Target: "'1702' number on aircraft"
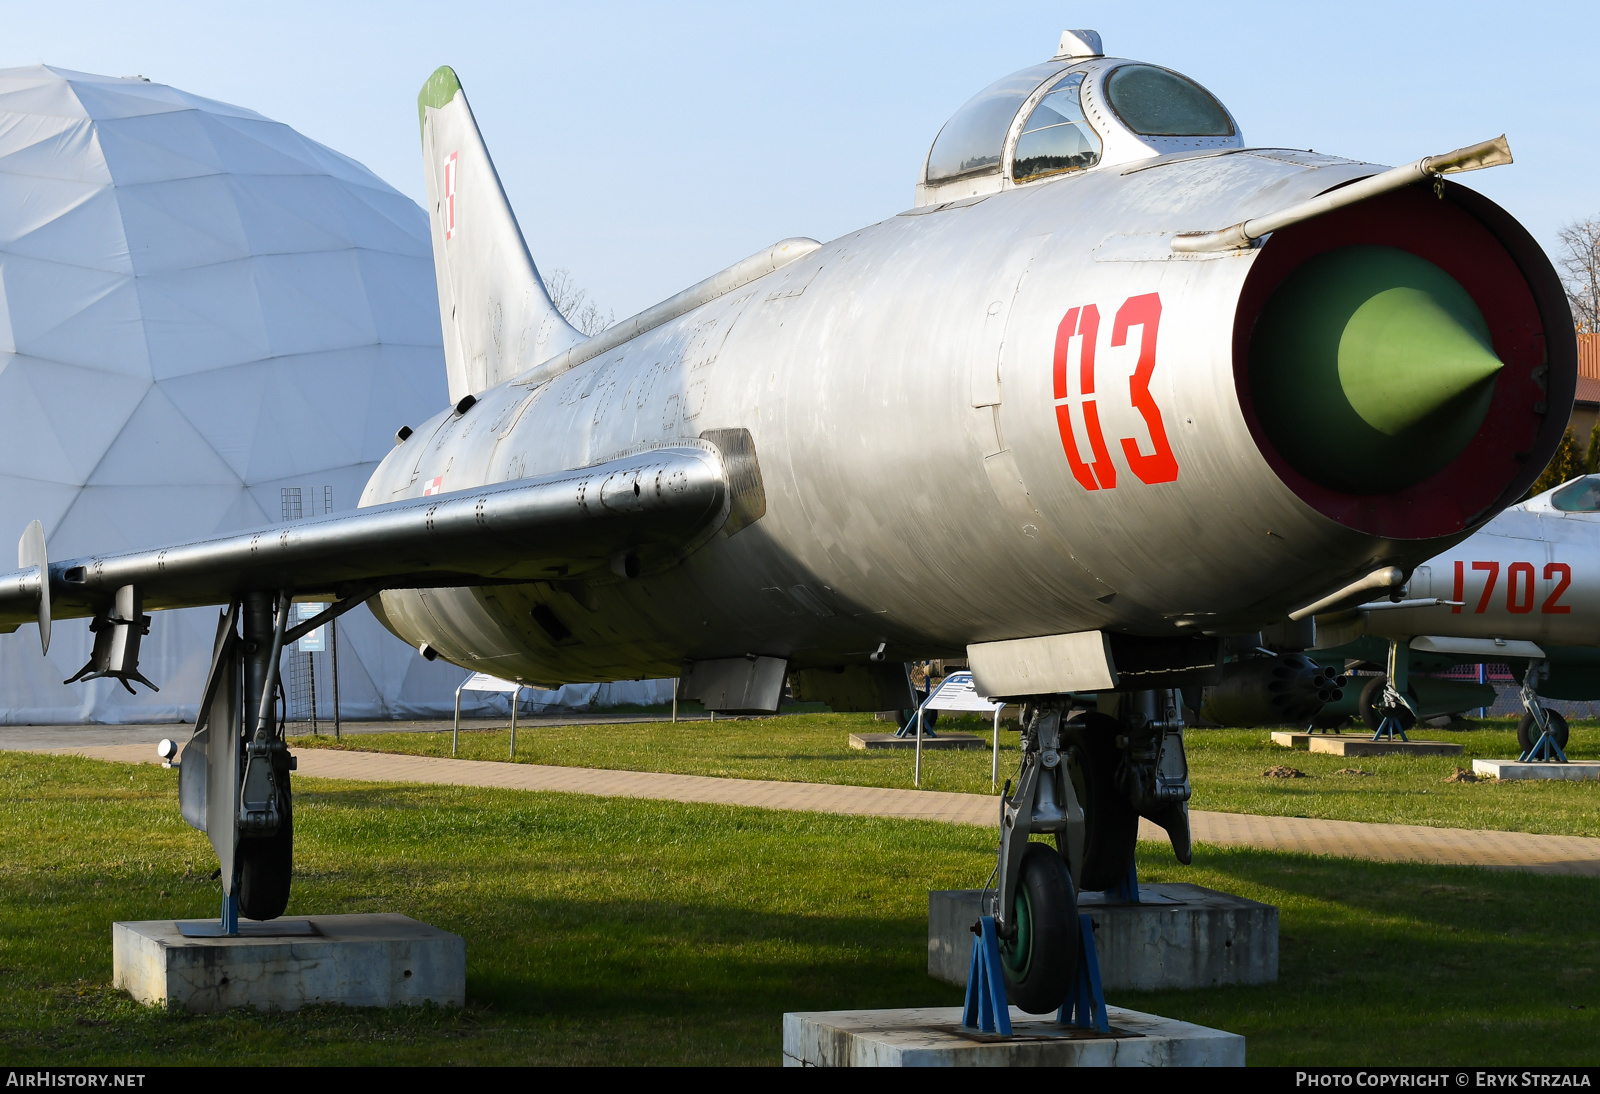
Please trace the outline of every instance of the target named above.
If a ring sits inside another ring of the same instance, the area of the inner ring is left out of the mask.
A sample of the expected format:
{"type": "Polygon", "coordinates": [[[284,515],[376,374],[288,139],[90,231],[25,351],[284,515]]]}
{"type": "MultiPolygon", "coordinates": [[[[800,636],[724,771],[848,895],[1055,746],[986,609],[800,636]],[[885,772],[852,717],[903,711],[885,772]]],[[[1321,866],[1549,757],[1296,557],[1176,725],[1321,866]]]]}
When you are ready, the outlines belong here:
{"type": "MultiPolygon", "coordinates": [[[[1096,390],[1095,360],[1100,321],[1099,309],[1092,304],[1070,309],[1059,325],[1054,349],[1053,374],[1055,409],[1063,447],[1075,480],[1086,490],[1114,489],[1117,477],[1103,433],[1096,390]],[[1081,339],[1079,365],[1079,402],[1092,462],[1085,463],[1078,448],[1068,391],[1067,359],[1073,339],[1081,339]]],[[[1159,294],[1151,293],[1128,298],[1116,312],[1110,340],[1111,348],[1125,346],[1130,328],[1141,327],[1139,355],[1129,382],[1130,405],[1143,417],[1153,451],[1144,454],[1135,438],[1124,438],[1119,442],[1130,471],[1147,485],[1175,481],[1180,471],[1165,431],[1162,415],[1149,389],[1155,362],[1161,306],[1159,294]]]]}
{"type": "MultiPolygon", "coordinates": [[[[1513,614],[1531,614],[1535,601],[1535,570],[1533,562],[1512,562],[1506,569],[1506,610],[1513,614]]],[[[1572,607],[1560,603],[1560,599],[1572,582],[1572,573],[1570,564],[1553,562],[1544,565],[1543,580],[1557,582],[1539,607],[1540,614],[1570,614],[1572,607]]],[[[1473,613],[1484,614],[1491,602],[1501,567],[1499,561],[1472,561],[1471,570],[1487,574],[1473,613]]],[[[1453,600],[1465,602],[1466,561],[1458,560],[1454,564],[1454,581],[1453,600]]],[[[1450,610],[1455,614],[1461,614],[1463,604],[1455,604],[1450,610]]]]}

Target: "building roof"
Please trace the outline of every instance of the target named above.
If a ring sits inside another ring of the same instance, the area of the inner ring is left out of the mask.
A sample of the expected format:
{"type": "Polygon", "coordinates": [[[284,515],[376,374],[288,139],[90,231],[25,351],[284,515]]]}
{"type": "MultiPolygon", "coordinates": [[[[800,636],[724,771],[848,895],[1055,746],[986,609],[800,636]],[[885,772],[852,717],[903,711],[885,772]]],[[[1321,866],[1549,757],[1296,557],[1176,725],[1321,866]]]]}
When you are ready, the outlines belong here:
{"type": "Polygon", "coordinates": [[[1600,405],[1600,334],[1580,332],[1577,336],[1579,355],[1578,376],[1575,400],[1578,404],[1600,405]]]}

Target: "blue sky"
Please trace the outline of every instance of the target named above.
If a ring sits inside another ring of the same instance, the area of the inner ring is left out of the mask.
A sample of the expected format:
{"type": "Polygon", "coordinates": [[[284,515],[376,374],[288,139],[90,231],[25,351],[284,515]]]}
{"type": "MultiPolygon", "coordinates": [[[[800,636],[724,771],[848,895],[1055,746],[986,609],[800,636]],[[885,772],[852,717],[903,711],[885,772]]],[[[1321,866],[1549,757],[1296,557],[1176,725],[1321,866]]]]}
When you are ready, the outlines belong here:
{"type": "Polygon", "coordinates": [[[1506,132],[1518,162],[1464,178],[1515,213],[1548,248],[1562,222],[1600,213],[1593,114],[1600,99],[1600,5],[1568,3],[1031,3],[854,3],[455,3],[153,3],[5,5],[0,65],[44,63],[113,75],[136,74],[258,111],[354,157],[414,198],[423,194],[414,95],[433,67],[448,62],[459,72],[541,269],[563,268],[621,318],[785,235],[831,238],[909,207],[919,162],[942,122],[973,92],[1007,72],[1049,57],[1064,26],[1099,29],[1109,53],[1167,64],[1208,85],[1240,119],[1247,140],[1399,163],[1506,132]]]}

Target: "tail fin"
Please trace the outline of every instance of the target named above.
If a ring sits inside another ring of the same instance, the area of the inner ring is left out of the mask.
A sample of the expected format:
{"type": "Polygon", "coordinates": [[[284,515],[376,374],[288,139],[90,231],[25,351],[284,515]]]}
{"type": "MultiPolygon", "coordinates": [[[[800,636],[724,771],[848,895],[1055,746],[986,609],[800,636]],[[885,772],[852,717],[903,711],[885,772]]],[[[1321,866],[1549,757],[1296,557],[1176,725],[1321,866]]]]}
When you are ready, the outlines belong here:
{"type": "Polygon", "coordinates": [[[455,73],[447,66],[437,69],[421,88],[418,101],[432,238],[451,402],[492,387],[585,340],[555,308],[538,273],[455,73]]]}

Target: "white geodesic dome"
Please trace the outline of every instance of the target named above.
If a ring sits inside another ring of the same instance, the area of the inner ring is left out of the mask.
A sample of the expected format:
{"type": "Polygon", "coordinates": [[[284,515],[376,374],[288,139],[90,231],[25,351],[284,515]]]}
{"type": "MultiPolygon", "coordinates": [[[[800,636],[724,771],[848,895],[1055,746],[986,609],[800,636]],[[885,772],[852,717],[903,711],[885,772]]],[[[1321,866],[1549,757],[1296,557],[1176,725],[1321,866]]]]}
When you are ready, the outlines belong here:
{"type": "MultiPolygon", "coordinates": [[[[350,508],[399,427],[431,415],[447,398],[428,226],[424,210],[354,161],[256,113],[136,78],[111,78],[36,66],[0,70],[0,552],[34,518],[43,522],[52,559],[143,546],[350,508]]],[[[62,685],[89,657],[87,621],[58,622],[47,659],[32,625],[0,638],[0,722],[141,722],[194,718],[215,631],[215,609],[158,613],[142,654],[142,670],[162,691],[131,696],[112,680],[62,685]]],[[[427,663],[358,608],[339,627],[341,706],[345,717],[413,717],[449,713],[463,672],[442,662],[427,663]]],[[[328,703],[324,663],[318,702],[328,703]]]]}

